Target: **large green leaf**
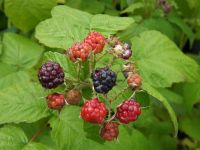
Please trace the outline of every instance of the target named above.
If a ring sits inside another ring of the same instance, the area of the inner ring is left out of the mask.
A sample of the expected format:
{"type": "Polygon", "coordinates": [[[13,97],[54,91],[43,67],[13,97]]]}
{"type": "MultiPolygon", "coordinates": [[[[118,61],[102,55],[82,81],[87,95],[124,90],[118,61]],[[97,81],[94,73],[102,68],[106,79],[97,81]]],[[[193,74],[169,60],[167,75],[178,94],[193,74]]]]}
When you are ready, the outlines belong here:
{"type": "Polygon", "coordinates": [[[192,81],[192,82],[200,79],[200,72],[198,64],[193,60],[187,56],[182,53],[172,41],[171,41],[165,36],[159,32],[155,31],[144,31],[146,32],[142,32],[139,36],[134,37],[132,40],[132,47],[134,52],[133,59],[136,63],[139,69],[139,71],[144,81],[148,82],[151,85],[157,87],[168,87],[172,85],[172,83],[176,82],[187,81],[192,81]]]}
{"type": "Polygon", "coordinates": [[[171,118],[174,128],[174,135],[176,136],[178,132],[178,124],[175,112],[174,111],[169,103],[165,97],[160,93],[159,92],[159,91],[147,83],[143,82],[142,88],[146,91],[147,91],[148,94],[154,97],[162,103],[167,110],[171,118]]]}
{"type": "Polygon", "coordinates": [[[49,17],[50,17],[50,12],[52,8],[56,5],[56,0],[30,0],[26,1],[22,0],[5,0],[5,12],[8,17],[12,22],[15,26],[24,31],[27,31],[34,28],[39,22],[49,17]]]}
{"type": "Polygon", "coordinates": [[[65,49],[71,46],[74,42],[81,41],[82,41],[89,31],[95,30],[101,32],[105,34],[115,33],[120,30],[122,30],[126,28],[132,23],[133,23],[133,19],[132,18],[124,17],[114,17],[106,15],[92,15],[88,13],[78,10],[65,6],[56,6],[52,11],[52,18],[46,20],[40,23],[36,28],[36,32],[35,36],[39,41],[47,46],[55,48],[61,48],[65,49]],[[104,20],[103,22],[101,21],[104,20]]]}
{"type": "Polygon", "coordinates": [[[17,67],[18,70],[23,69],[27,69],[33,67],[38,61],[43,51],[43,48],[37,44],[26,38],[22,36],[12,33],[5,33],[3,39],[3,53],[1,57],[1,61],[7,64],[13,65],[17,67]]]}
{"type": "Polygon", "coordinates": [[[76,64],[71,61],[66,55],[55,52],[49,52],[45,53],[45,59],[47,60],[51,60],[56,62],[60,64],[64,70],[65,76],[66,77],[72,79],[76,78],[77,76],[76,68],[76,64]]]}
{"type": "Polygon", "coordinates": [[[21,150],[25,145],[28,141],[28,140],[24,132],[19,128],[12,126],[5,126],[1,128],[0,129],[0,149],[5,150],[21,150]]]}
{"type": "Polygon", "coordinates": [[[128,149],[143,150],[147,150],[148,148],[148,143],[145,137],[139,131],[135,130],[130,131],[121,126],[120,129],[119,142],[116,141],[112,142],[106,142],[100,139],[99,136],[99,126],[86,124],[84,122],[79,116],[80,112],[80,108],[75,106],[66,106],[61,112],[58,117],[53,118],[50,122],[52,129],[52,137],[53,139],[60,148],[61,149],[82,150],[82,149],[93,150],[93,149],[98,150],[104,149],[107,150],[115,150],[128,149]],[[143,142],[143,144],[139,143],[143,142]]]}
{"type": "Polygon", "coordinates": [[[13,123],[26,122],[33,122],[45,117],[47,117],[49,114],[45,99],[45,93],[41,86],[30,82],[23,82],[23,83],[15,85],[13,85],[0,91],[0,98],[1,96],[0,105],[0,124],[15,122],[13,123]]]}

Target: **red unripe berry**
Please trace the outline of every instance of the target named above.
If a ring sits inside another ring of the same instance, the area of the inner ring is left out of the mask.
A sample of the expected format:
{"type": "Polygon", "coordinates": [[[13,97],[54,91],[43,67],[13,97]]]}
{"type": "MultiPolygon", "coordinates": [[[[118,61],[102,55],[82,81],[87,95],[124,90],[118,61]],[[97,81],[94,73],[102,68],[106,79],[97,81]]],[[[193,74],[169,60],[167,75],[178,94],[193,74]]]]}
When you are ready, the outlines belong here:
{"type": "Polygon", "coordinates": [[[141,113],[141,109],[139,103],[132,99],[131,100],[127,100],[122,103],[117,107],[116,118],[122,123],[127,124],[136,120],[141,113]]]}
{"type": "Polygon", "coordinates": [[[92,50],[92,48],[89,44],[85,43],[75,43],[73,46],[66,51],[66,55],[70,57],[70,59],[74,62],[78,60],[76,59],[81,59],[82,61],[86,61],[86,60],[90,54],[92,50]]]}
{"type": "Polygon", "coordinates": [[[118,128],[119,124],[115,122],[107,122],[109,123],[105,123],[103,127],[101,128],[100,135],[104,140],[111,141],[115,139],[117,139],[117,138],[119,134],[119,130],[118,128]]]}
{"type": "Polygon", "coordinates": [[[142,79],[140,75],[136,73],[134,74],[132,74],[129,76],[127,81],[129,86],[134,89],[136,90],[140,88],[142,83],[142,79]]]}
{"type": "Polygon", "coordinates": [[[86,121],[87,122],[93,123],[95,124],[99,124],[103,123],[103,122],[105,118],[107,113],[107,109],[105,104],[102,102],[101,102],[96,98],[94,98],[94,99],[86,101],[83,106],[81,111],[81,115],[82,119],[86,121]]]}
{"type": "Polygon", "coordinates": [[[61,109],[65,104],[65,99],[64,94],[54,93],[52,94],[51,94],[46,97],[47,103],[49,108],[54,109],[61,109]]]}
{"type": "Polygon", "coordinates": [[[98,53],[102,52],[103,49],[105,45],[105,37],[101,34],[98,32],[90,32],[86,38],[84,40],[85,43],[89,44],[92,48],[92,49],[96,55],[97,52],[98,53]]]}

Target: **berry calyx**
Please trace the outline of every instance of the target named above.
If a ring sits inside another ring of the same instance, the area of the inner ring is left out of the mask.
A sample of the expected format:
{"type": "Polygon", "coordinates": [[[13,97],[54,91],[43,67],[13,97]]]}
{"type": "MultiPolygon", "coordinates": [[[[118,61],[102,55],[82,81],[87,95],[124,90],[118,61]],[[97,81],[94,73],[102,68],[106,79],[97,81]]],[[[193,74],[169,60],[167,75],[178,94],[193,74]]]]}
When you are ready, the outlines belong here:
{"type": "Polygon", "coordinates": [[[86,60],[90,54],[92,50],[92,48],[89,44],[85,43],[77,43],[75,44],[70,48],[66,51],[66,55],[70,57],[70,59],[74,62],[78,60],[79,59],[81,59],[83,62],[86,61],[86,60]]]}
{"type": "Polygon", "coordinates": [[[114,86],[116,85],[116,77],[117,77],[115,73],[111,70],[107,68],[98,68],[92,73],[91,77],[93,81],[93,85],[95,90],[97,93],[101,93],[105,94],[109,92],[113,87],[114,86]]]}
{"type": "Polygon", "coordinates": [[[172,6],[169,4],[167,3],[163,5],[163,10],[166,14],[167,13],[171,12],[172,6]]]}
{"type": "Polygon", "coordinates": [[[100,135],[102,138],[103,139],[109,141],[111,141],[117,139],[117,138],[119,134],[119,130],[118,128],[119,124],[115,122],[107,122],[109,123],[105,123],[101,129],[100,131],[100,135]]]}
{"type": "Polygon", "coordinates": [[[77,90],[73,89],[69,91],[66,93],[66,100],[68,104],[73,105],[78,105],[80,103],[81,93],[77,90]]]}
{"type": "Polygon", "coordinates": [[[62,67],[57,63],[52,61],[48,61],[48,62],[42,65],[38,73],[38,77],[40,82],[44,88],[49,88],[47,89],[55,88],[59,85],[63,83],[64,81],[64,73],[62,67]]]}
{"type": "Polygon", "coordinates": [[[127,78],[131,75],[136,71],[136,66],[132,63],[128,62],[130,63],[125,63],[127,64],[123,65],[123,70],[122,70],[125,77],[126,78],[127,78]]]}
{"type": "Polygon", "coordinates": [[[81,112],[81,116],[84,121],[96,124],[100,124],[103,123],[103,122],[105,118],[107,113],[107,109],[105,104],[102,102],[101,102],[96,98],[94,98],[94,99],[86,101],[83,106],[81,112]]]}
{"type": "Polygon", "coordinates": [[[95,54],[102,52],[103,49],[105,45],[105,37],[101,34],[98,32],[90,32],[86,38],[84,40],[85,43],[89,44],[92,48],[92,50],[93,50],[95,54]]]}
{"type": "Polygon", "coordinates": [[[128,85],[132,88],[132,89],[137,90],[141,87],[142,83],[142,79],[140,75],[136,73],[131,75],[130,75],[127,80],[128,85]]]}
{"type": "Polygon", "coordinates": [[[46,97],[47,103],[49,108],[54,109],[61,109],[65,104],[65,99],[64,94],[54,93],[52,94],[51,94],[46,97]]]}
{"type": "Polygon", "coordinates": [[[139,103],[132,99],[130,100],[126,100],[117,107],[116,118],[122,123],[127,124],[136,120],[141,113],[141,109],[139,103]]]}

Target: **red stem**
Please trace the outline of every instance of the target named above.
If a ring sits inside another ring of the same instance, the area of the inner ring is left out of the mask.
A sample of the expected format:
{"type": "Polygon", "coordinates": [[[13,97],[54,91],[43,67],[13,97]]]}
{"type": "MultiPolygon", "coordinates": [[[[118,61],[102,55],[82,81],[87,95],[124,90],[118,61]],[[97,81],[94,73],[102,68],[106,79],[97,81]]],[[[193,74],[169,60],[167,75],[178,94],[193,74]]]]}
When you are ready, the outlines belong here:
{"type": "Polygon", "coordinates": [[[35,140],[45,129],[46,129],[47,125],[46,123],[44,126],[33,135],[30,141],[31,142],[35,140]]]}

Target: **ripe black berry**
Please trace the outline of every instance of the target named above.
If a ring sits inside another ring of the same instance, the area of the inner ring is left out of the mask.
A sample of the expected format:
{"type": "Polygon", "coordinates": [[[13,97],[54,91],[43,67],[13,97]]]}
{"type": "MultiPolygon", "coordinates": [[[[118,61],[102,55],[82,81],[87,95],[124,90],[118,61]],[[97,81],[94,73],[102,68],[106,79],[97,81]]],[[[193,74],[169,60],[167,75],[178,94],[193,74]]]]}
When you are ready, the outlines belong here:
{"type": "Polygon", "coordinates": [[[62,67],[57,63],[52,61],[48,61],[48,62],[42,65],[39,71],[38,76],[40,82],[44,88],[49,88],[47,89],[55,88],[59,85],[63,83],[64,81],[64,73],[62,67]]]}
{"type": "Polygon", "coordinates": [[[109,68],[97,68],[92,74],[91,76],[93,80],[93,85],[96,92],[105,94],[109,92],[107,91],[110,91],[113,87],[114,86],[116,85],[116,76],[115,72],[112,72],[114,71],[107,69],[109,68]]]}

